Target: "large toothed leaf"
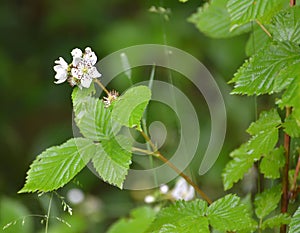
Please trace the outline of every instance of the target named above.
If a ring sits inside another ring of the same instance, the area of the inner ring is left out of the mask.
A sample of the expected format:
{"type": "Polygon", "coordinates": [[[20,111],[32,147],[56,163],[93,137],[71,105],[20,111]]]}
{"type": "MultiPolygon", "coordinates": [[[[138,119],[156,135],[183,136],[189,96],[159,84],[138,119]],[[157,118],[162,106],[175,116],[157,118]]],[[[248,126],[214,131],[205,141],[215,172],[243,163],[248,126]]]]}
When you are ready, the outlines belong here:
{"type": "Polygon", "coordinates": [[[230,189],[233,185],[235,183],[242,179],[245,173],[247,173],[250,168],[252,167],[255,160],[255,157],[251,154],[248,153],[248,149],[246,144],[243,144],[241,147],[235,150],[230,154],[233,159],[227,163],[227,164],[222,175],[224,187],[225,191],[226,190],[230,189]]]}
{"type": "Polygon", "coordinates": [[[284,123],[283,124],[284,130],[289,136],[294,137],[300,137],[300,120],[299,123],[295,117],[293,112],[289,117],[286,118],[284,123]]]}
{"type": "Polygon", "coordinates": [[[247,42],[246,47],[246,55],[250,57],[251,56],[253,55],[261,49],[267,44],[271,42],[271,39],[262,28],[257,25],[253,25],[253,29],[251,34],[247,42]]]}
{"type": "Polygon", "coordinates": [[[146,231],[146,230],[154,219],[156,214],[156,211],[150,207],[144,206],[145,207],[140,207],[131,211],[130,216],[130,218],[122,218],[112,225],[107,232],[108,233],[118,233],[122,232],[135,233],[142,233],[146,231]]]}
{"type": "Polygon", "coordinates": [[[136,127],[137,129],[141,129],[140,122],[146,107],[151,97],[151,91],[148,87],[144,86],[136,86],[138,87],[133,87],[129,89],[121,96],[118,99],[113,106],[112,115],[112,119],[120,123],[120,124],[131,128],[136,127]]]}
{"type": "Polygon", "coordinates": [[[281,10],[284,5],[287,5],[285,0],[267,0],[269,1],[261,0],[228,0],[227,7],[230,15],[232,28],[235,28],[250,22],[254,20],[258,20],[261,24],[269,23],[271,19],[277,12],[281,10]]]}
{"type": "Polygon", "coordinates": [[[107,182],[121,188],[128,172],[129,166],[131,163],[131,149],[132,145],[131,141],[127,138],[120,135],[115,138],[112,138],[108,140],[102,140],[101,143],[97,144],[95,149],[95,153],[92,158],[92,162],[96,170],[102,179],[107,182]]]}
{"type": "Polygon", "coordinates": [[[111,116],[111,111],[109,108],[105,108],[103,101],[97,98],[91,96],[86,90],[77,88],[78,89],[74,89],[72,96],[73,96],[73,104],[76,124],[84,137],[91,139],[95,141],[100,141],[103,139],[107,139],[118,133],[121,127],[119,123],[115,121],[112,121],[111,116]]]}
{"type": "Polygon", "coordinates": [[[213,38],[226,38],[231,37],[247,32],[251,29],[250,24],[232,31],[230,31],[231,23],[229,14],[226,7],[227,2],[224,0],[214,0],[207,3],[205,3],[202,7],[198,8],[198,11],[192,15],[189,19],[190,22],[194,23],[197,28],[206,35],[213,38]]]}
{"type": "Polygon", "coordinates": [[[269,130],[274,129],[281,124],[281,119],[276,109],[273,109],[269,111],[264,111],[260,113],[259,118],[258,120],[252,123],[251,124],[247,130],[247,131],[250,135],[254,135],[262,133],[269,130]]]}
{"type": "Polygon", "coordinates": [[[281,197],[281,187],[282,186],[278,185],[264,191],[263,192],[256,195],[254,203],[255,207],[255,212],[258,218],[262,219],[263,218],[270,214],[273,210],[275,210],[278,205],[279,202],[281,197]]]}
{"type": "Polygon", "coordinates": [[[231,81],[235,83],[234,86],[233,94],[241,94],[254,95],[269,94],[281,91],[289,85],[297,74],[291,67],[298,67],[300,63],[300,47],[296,44],[292,42],[274,42],[267,45],[247,61],[239,69],[231,81]],[[288,73],[289,78],[286,77],[288,73]]]}
{"type": "Polygon", "coordinates": [[[290,227],[289,229],[289,233],[300,233],[300,205],[297,210],[294,214],[292,218],[291,222],[289,226],[290,227]]]}
{"type": "Polygon", "coordinates": [[[234,195],[230,194],[222,198],[221,198],[210,205],[207,210],[207,214],[209,221],[210,225],[215,229],[226,232],[227,231],[236,231],[240,230],[251,229],[253,225],[253,221],[249,214],[245,205],[240,203],[240,198],[234,195]]]}
{"type": "Polygon", "coordinates": [[[283,224],[289,224],[291,220],[291,217],[287,214],[286,213],[284,214],[280,213],[282,214],[277,215],[265,220],[262,224],[262,228],[263,230],[267,228],[272,228],[279,227],[283,224]]]}
{"type": "Polygon", "coordinates": [[[275,40],[282,41],[289,41],[294,42],[299,44],[300,42],[300,19],[299,17],[300,13],[300,9],[299,5],[294,7],[290,7],[287,9],[282,11],[276,15],[275,16],[272,20],[270,30],[273,36],[274,41],[275,40]]]}
{"type": "Polygon", "coordinates": [[[198,233],[210,233],[209,229],[208,220],[205,216],[207,205],[205,201],[198,200],[187,202],[179,201],[172,205],[161,210],[156,217],[154,221],[146,232],[157,233],[177,233],[181,232],[198,233]]]}
{"type": "Polygon", "coordinates": [[[31,165],[27,175],[25,186],[18,193],[33,192],[46,192],[50,191],[55,190],[63,186],[67,183],[74,178],[74,176],[80,172],[89,160],[94,153],[94,146],[93,142],[87,139],[81,138],[74,138],[69,140],[65,143],[59,146],[50,147],[36,158],[31,165]]]}
{"type": "Polygon", "coordinates": [[[284,165],[285,164],[284,151],[283,147],[279,147],[281,148],[277,148],[269,153],[270,154],[265,155],[261,161],[260,166],[260,170],[263,175],[264,173],[264,177],[267,178],[275,179],[280,178],[280,170],[284,165]]]}

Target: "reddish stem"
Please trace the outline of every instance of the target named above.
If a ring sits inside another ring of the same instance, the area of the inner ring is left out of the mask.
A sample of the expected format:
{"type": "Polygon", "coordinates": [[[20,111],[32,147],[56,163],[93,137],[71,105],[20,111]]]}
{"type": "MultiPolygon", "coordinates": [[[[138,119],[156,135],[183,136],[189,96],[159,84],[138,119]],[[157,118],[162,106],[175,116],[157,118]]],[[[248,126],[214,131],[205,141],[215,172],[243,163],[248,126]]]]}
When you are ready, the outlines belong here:
{"type": "MultiPolygon", "coordinates": [[[[284,135],[284,139],[285,159],[285,164],[283,172],[282,185],[282,190],[281,209],[281,213],[286,213],[288,209],[289,199],[288,193],[289,189],[289,183],[288,176],[289,170],[290,150],[290,139],[291,139],[289,135],[285,133],[284,135]]],[[[280,233],[285,233],[286,231],[286,225],[282,225],[280,229],[280,233]]],[[[286,119],[291,113],[291,108],[287,107],[286,108],[286,119]]]]}
{"type": "Polygon", "coordinates": [[[296,4],[296,0],[290,0],[290,6],[295,6],[296,4]]]}

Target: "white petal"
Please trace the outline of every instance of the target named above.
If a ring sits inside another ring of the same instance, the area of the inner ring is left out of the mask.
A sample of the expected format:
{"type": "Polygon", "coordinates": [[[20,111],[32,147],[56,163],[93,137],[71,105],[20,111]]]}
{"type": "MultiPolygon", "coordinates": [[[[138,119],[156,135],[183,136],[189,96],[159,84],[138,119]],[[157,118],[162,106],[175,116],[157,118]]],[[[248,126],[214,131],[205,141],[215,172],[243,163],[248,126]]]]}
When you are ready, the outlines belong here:
{"type": "Polygon", "coordinates": [[[195,192],[193,187],[191,186],[189,186],[189,188],[186,194],[185,193],[185,197],[184,200],[187,201],[192,200],[194,198],[195,192]]]}
{"type": "Polygon", "coordinates": [[[78,72],[79,74],[79,70],[76,68],[72,68],[71,71],[72,76],[78,78],[80,78],[77,76],[79,76],[78,72]]]}
{"type": "Polygon", "coordinates": [[[92,80],[92,79],[87,78],[83,78],[82,77],[81,82],[82,87],[89,88],[91,84],[92,80]]]}
{"type": "Polygon", "coordinates": [[[92,67],[90,68],[88,73],[91,78],[96,78],[101,77],[101,75],[96,68],[97,67],[92,67]]]}
{"type": "Polygon", "coordinates": [[[162,194],[166,194],[169,190],[169,187],[166,185],[161,185],[160,187],[160,191],[162,194]]]}
{"type": "Polygon", "coordinates": [[[154,196],[150,195],[147,195],[144,199],[145,203],[153,203],[155,200],[154,196]]]}
{"type": "Polygon", "coordinates": [[[82,51],[78,48],[76,48],[72,50],[71,54],[73,57],[73,58],[77,57],[78,59],[78,57],[82,57],[82,51]]]}
{"type": "Polygon", "coordinates": [[[55,61],[55,64],[60,65],[63,69],[67,69],[68,67],[68,65],[65,60],[61,57],[59,57],[59,59],[55,61]]]}
{"type": "Polygon", "coordinates": [[[73,66],[77,66],[82,62],[82,58],[80,57],[73,57],[73,61],[72,62],[73,66]]]}

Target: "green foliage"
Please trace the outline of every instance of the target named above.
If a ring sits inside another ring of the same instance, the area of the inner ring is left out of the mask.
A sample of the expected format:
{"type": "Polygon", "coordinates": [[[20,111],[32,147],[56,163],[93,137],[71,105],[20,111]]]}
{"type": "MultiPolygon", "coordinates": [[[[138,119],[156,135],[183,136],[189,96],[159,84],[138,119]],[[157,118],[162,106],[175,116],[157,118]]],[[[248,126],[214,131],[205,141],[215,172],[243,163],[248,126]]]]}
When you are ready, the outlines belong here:
{"type": "Polygon", "coordinates": [[[283,124],[284,130],[289,136],[294,137],[300,137],[300,121],[299,124],[296,118],[295,120],[294,113],[292,113],[292,114],[286,118],[284,123],[283,124]]]}
{"type": "Polygon", "coordinates": [[[133,87],[128,90],[121,96],[118,99],[114,105],[112,112],[112,117],[113,121],[117,121],[122,125],[132,128],[135,127],[140,130],[141,126],[140,121],[143,115],[145,109],[151,97],[151,92],[149,88],[145,86],[136,86],[138,87],[133,87]]]}
{"type": "Polygon", "coordinates": [[[285,162],[284,155],[284,151],[283,147],[281,147],[275,149],[268,154],[263,157],[260,164],[260,170],[263,175],[264,173],[264,177],[274,179],[280,178],[280,169],[284,166],[285,162]]]}
{"type": "Polygon", "coordinates": [[[256,195],[254,203],[255,207],[255,212],[258,218],[262,219],[268,215],[274,210],[275,210],[280,200],[281,196],[281,186],[279,185],[275,186],[271,187],[273,188],[268,189],[263,192],[256,195]]]}
{"type": "Polygon", "coordinates": [[[298,17],[300,13],[300,7],[296,6],[280,12],[276,15],[273,18],[270,26],[270,30],[273,36],[273,39],[279,41],[289,41],[293,42],[298,43],[300,42],[300,18],[298,17]]]}
{"type": "MultiPolygon", "coordinates": [[[[151,225],[147,232],[179,232],[178,228],[179,229],[185,231],[185,227],[188,227],[193,224],[198,226],[198,230],[201,229],[203,233],[209,232],[208,227],[208,221],[205,217],[206,212],[207,208],[207,203],[202,200],[196,200],[188,202],[179,201],[172,205],[168,207],[162,209],[157,215],[154,221],[151,225]]],[[[193,233],[195,232],[190,232],[193,233]]]]}
{"type": "Polygon", "coordinates": [[[210,223],[212,227],[218,230],[225,231],[235,231],[248,229],[252,229],[252,220],[249,214],[245,205],[240,203],[240,198],[234,195],[230,194],[224,197],[219,199],[209,206],[207,210],[207,214],[210,223]]]}
{"type": "Polygon", "coordinates": [[[188,232],[192,233],[205,232],[205,233],[209,232],[209,225],[215,229],[225,231],[249,230],[253,228],[253,221],[250,216],[245,205],[241,203],[239,197],[230,194],[216,201],[209,206],[202,200],[197,200],[189,202],[178,201],[173,205],[163,209],[159,212],[151,226],[147,232],[188,232]]]}
{"type": "Polygon", "coordinates": [[[276,110],[272,110],[270,111],[266,111],[261,113],[257,121],[251,124],[247,131],[252,137],[248,142],[244,144],[239,148],[233,151],[230,155],[233,159],[226,166],[222,175],[225,190],[230,189],[233,185],[235,183],[242,178],[245,173],[251,168],[254,162],[260,159],[263,155],[267,155],[272,151],[276,144],[278,139],[278,125],[282,122],[276,110]]]}
{"type": "Polygon", "coordinates": [[[239,69],[231,81],[235,83],[234,87],[233,94],[242,94],[253,95],[270,94],[281,91],[291,83],[293,76],[297,75],[297,71],[290,72],[294,66],[299,66],[300,58],[300,49],[298,45],[292,42],[272,42],[260,50],[247,61],[239,69]],[[288,72],[290,78],[285,78],[288,72]]]}
{"type": "Polygon", "coordinates": [[[265,45],[271,42],[271,39],[261,27],[252,23],[252,29],[253,27],[252,33],[251,33],[246,45],[246,52],[247,56],[251,56],[261,49],[261,48],[265,47],[265,45]]]}
{"type": "Polygon", "coordinates": [[[156,211],[149,207],[145,206],[144,207],[140,207],[135,209],[131,211],[130,216],[130,218],[122,218],[112,225],[107,232],[108,233],[118,233],[122,232],[139,233],[143,233],[149,227],[151,223],[154,219],[156,214],[156,211]]]}
{"type": "Polygon", "coordinates": [[[25,186],[18,193],[33,192],[46,192],[50,191],[55,190],[63,186],[67,183],[74,178],[74,176],[80,172],[94,153],[95,148],[93,142],[87,139],[81,138],[74,138],[69,140],[65,143],[59,146],[50,147],[36,158],[31,165],[29,170],[27,174],[25,186]]]}
{"type": "Polygon", "coordinates": [[[254,20],[258,20],[262,23],[267,23],[271,20],[272,16],[276,14],[283,7],[286,2],[285,0],[270,0],[266,1],[262,0],[228,0],[227,5],[228,11],[230,15],[232,29],[248,23],[254,20]]]}
{"type": "Polygon", "coordinates": [[[131,149],[132,145],[131,141],[127,138],[121,135],[120,135],[115,138],[111,138],[107,140],[102,140],[101,143],[95,145],[95,153],[92,158],[92,162],[98,173],[103,180],[109,183],[117,186],[122,189],[123,180],[124,181],[131,163],[131,149]]]}
{"type": "MultiPolygon", "coordinates": [[[[73,91],[72,95],[74,114],[75,112],[75,122],[83,136],[92,140],[96,141],[100,141],[103,139],[107,139],[118,133],[121,127],[116,121],[112,121],[111,116],[111,112],[109,108],[106,108],[102,100],[93,97],[84,89],[80,89],[76,87],[73,91]]],[[[91,88],[86,90],[92,90],[91,88]]]]}
{"type": "Polygon", "coordinates": [[[234,30],[230,31],[231,23],[230,16],[226,7],[226,1],[222,0],[214,0],[207,3],[205,3],[202,7],[198,8],[198,11],[192,15],[189,19],[190,22],[195,24],[198,29],[206,35],[215,38],[224,38],[231,37],[248,32],[251,28],[249,24],[234,30]]]}
{"type": "Polygon", "coordinates": [[[300,205],[297,210],[294,214],[292,218],[291,222],[289,226],[290,227],[289,232],[290,233],[300,233],[300,205]]]}
{"type": "Polygon", "coordinates": [[[277,215],[272,217],[265,220],[262,224],[262,228],[263,230],[267,228],[273,228],[278,227],[283,224],[289,224],[291,220],[290,216],[287,214],[279,214],[277,215]]]}

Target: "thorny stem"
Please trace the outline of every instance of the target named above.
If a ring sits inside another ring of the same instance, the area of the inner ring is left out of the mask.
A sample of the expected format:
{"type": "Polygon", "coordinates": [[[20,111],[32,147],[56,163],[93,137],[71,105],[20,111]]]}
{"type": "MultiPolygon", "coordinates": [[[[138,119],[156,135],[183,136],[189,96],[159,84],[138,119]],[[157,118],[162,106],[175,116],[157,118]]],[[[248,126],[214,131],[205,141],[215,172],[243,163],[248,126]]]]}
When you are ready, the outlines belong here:
{"type": "MultiPolygon", "coordinates": [[[[288,177],[289,170],[290,150],[290,137],[289,135],[285,133],[284,135],[284,139],[285,159],[285,164],[283,172],[282,185],[282,189],[281,208],[281,213],[286,213],[288,209],[289,198],[288,194],[289,188],[288,186],[289,182],[288,177]]],[[[291,113],[291,109],[290,107],[286,107],[286,119],[291,113]]],[[[286,231],[286,225],[282,225],[280,229],[280,233],[285,233],[286,231]]]]}
{"type": "Polygon", "coordinates": [[[46,233],[48,233],[49,220],[50,216],[51,209],[52,203],[53,193],[51,193],[51,196],[49,202],[47,214],[45,217],[46,217],[45,232],[46,233]]]}
{"type": "Polygon", "coordinates": [[[109,95],[109,92],[106,88],[101,82],[99,79],[95,78],[94,81],[104,90],[107,95],[109,95]]]}
{"type": "Polygon", "coordinates": [[[158,151],[156,147],[148,136],[142,131],[140,131],[141,134],[144,138],[149,144],[154,152],[151,152],[151,154],[159,159],[166,164],[171,168],[179,175],[186,180],[186,182],[190,184],[203,199],[209,204],[213,203],[212,202],[212,201],[196,184],[185,174],[180,170],[171,162],[158,151]]]}
{"type": "Polygon", "coordinates": [[[271,38],[272,38],[272,35],[271,34],[260,21],[256,19],[255,22],[256,20],[256,22],[267,35],[271,38]]]}

